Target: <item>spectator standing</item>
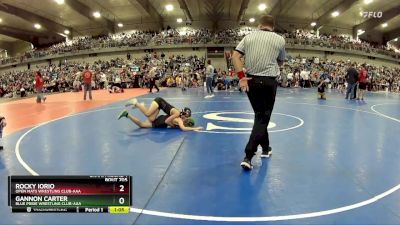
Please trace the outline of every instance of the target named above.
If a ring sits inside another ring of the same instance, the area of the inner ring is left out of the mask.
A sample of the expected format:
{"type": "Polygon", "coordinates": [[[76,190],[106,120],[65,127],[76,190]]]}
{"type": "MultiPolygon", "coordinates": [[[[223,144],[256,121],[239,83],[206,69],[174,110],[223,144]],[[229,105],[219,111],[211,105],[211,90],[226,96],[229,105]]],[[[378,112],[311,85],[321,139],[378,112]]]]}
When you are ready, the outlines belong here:
{"type": "Polygon", "coordinates": [[[347,88],[345,100],[346,98],[347,100],[350,96],[350,99],[355,99],[354,92],[355,92],[356,84],[358,80],[358,73],[356,69],[355,68],[356,65],[354,64],[353,63],[347,71],[346,78],[347,84],[347,88]]]}
{"type": "Polygon", "coordinates": [[[206,68],[206,85],[207,93],[208,95],[204,97],[206,98],[210,98],[214,97],[213,85],[214,73],[215,69],[213,65],[211,64],[211,60],[208,60],[207,63],[208,64],[206,68]]]}
{"type": "Polygon", "coordinates": [[[87,92],[89,92],[89,99],[92,100],[92,79],[93,75],[91,71],[90,72],[89,68],[87,64],[85,67],[85,69],[82,73],[83,77],[84,93],[84,100],[86,100],[87,92]]]}
{"type": "Polygon", "coordinates": [[[368,73],[364,64],[363,64],[359,73],[358,79],[359,83],[358,93],[357,96],[357,100],[364,100],[365,90],[366,92],[367,83],[368,73]]]}
{"type": "Polygon", "coordinates": [[[302,87],[304,88],[308,88],[310,87],[309,76],[310,72],[308,71],[307,70],[304,66],[300,73],[300,77],[302,78],[302,84],[303,82],[302,87]]]}
{"type": "Polygon", "coordinates": [[[122,89],[122,84],[121,75],[117,73],[116,73],[114,77],[113,86],[115,86],[122,89]]]}
{"type": "Polygon", "coordinates": [[[108,86],[107,80],[107,77],[105,73],[104,72],[100,72],[100,81],[99,86],[100,84],[100,89],[106,89],[104,88],[108,86]]]}
{"type": "Polygon", "coordinates": [[[37,94],[36,102],[39,103],[43,102],[42,101],[42,99],[44,103],[46,99],[43,94],[44,80],[40,71],[37,71],[35,77],[35,87],[37,94]]]}
{"type": "Polygon", "coordinates": [[[26,91],[24,87],[22,86],[20,90],[20,94],[21,98],[26,97],[26,91]]]}
{"type": "Polygon", "coordinates": [[[287,75],[287,79],[288,83],[287,81],[287,86],[285,87],[291,87],[291,86],[293,79],[293,73],[289,71],[289,73],[287,75]]]}
{"type": "Polygon", "coordinates": [[[4,126],[5,128],[7,124],[6,123],[5,117],[1,116],[0,117],[0,150],[3,150],[3,142],[2,138],[4,126]]]}
{"type": "Polygon", "coordinates": [[[81,83],[78,78],[78,77],[74,80],[73,85],[73,91],[75,92],[79,92],[80,91],[81,83]]]}
{"type": "Polygon", "coordinates": [[[326,100],[325,91],[326,86],[325,81],[321,76],[318,86],[317,87],[317,88],[319,99],[326,100]]]}
{"type": "Polygon", "coordinates": [[[392,92],[394,80],[393,76],[390,76],[388,80],[389,86],[388,87],[388,91],[391,92],[392,92]]]}

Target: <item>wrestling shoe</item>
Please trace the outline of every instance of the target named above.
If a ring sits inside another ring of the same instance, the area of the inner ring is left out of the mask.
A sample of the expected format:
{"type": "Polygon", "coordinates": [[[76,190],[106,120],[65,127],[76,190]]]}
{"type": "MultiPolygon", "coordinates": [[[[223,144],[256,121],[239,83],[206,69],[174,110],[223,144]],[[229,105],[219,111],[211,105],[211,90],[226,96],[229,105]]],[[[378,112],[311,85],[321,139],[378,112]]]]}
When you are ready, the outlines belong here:
{"type": "Polygon", "coordinates": [[[126,107],[132,106],[132,108],[135,108],[137,103],[138,103],[137,99],[135,98],[134,98],[130,100],[125,104],[125,108],[126,107]]]}
{"type": "Polygon", "coordinates": [[[272,148],[270,147],[268,147],[268,150],[263,150],[261,156],[261,158],[269,158],[272,154],[272,148]]]}
{"type": "Polygon", "coordinates": [[[251,170],[253,167],[251,163],[251,159],[250,161],[249,159],[245,157],[241,163],[242,164],[240,164],[243,169],[246,170],[251,170]]]}
{"type": "Polygon", "coordinates": [[[124,117],[126,117],[127,118],[129,114],[127,110],[124,110],[119,114],[118,119],[119,120],[124,117]]]}

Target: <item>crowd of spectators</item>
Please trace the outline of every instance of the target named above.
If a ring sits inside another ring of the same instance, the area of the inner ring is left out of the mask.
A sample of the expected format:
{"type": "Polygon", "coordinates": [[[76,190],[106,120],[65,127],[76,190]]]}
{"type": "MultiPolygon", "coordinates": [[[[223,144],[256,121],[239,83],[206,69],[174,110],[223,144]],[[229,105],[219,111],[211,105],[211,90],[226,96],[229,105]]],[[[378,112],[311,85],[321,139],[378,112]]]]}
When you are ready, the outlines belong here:
{"type": "MultiPolygon", "coordinates": [[[[228,29],[216,32],[212,32],[207,29],[193,29],[189,28],[175,29],[168,29],[160,32],[146,31],[138,31],[112,34],[104,36],[92,37],[77,37],[44,49],[34,49],[25,53],[18,57],[9,57],[1,59],[0,63],[3,64],[23,62],[29,59],[73,52],[77,52],[82,50],[108,48],[115,47],[141,47],[166,45],[199,44],[205,44],[209,43],[220,44],[235,44],[243,38],[243,36],[255,30],[254,28],[245,28],[228,29]]],[[[313,31],[297,30],[291,31],[282,31],[281,33],[286,39],[288,45],[303,45],[318,46],[332,48],[339,48],[349,50],[357,50],[369,53],[376,53],[388,55],[396,58],[400,58],[400,54],[395,52],[395,48],[389,44],[384,46],[373,45],[368,42],[357,40],[345,35],[330,35],[324,34],[318,35],[313,31]]]]}
{"type": "MultiPolygon", "coordinates": [[[[111,90],[114,85],[118,86],[122,88],[141,87],[147,87],[149,83],[148,73],[149,69],[156,66],[158,68],[157,75],[158,82],[164,86],[167,86],[168,78],[174,77],[174,81],[178,75],[187,87],[194,86],[201,78],[204,67],[204,57],[193,56],[173,55],[168,57],[163,53],[146,54],[143,58],[136,58],[126,59],[118,58],[105,61],[98,60],[91,64],[74,62],[66,62],[61,65],[53,65],[43,66],[21,71],[13,71],[0,73],[0,97],[23,97],[34,92],[34,71],[40,71],[43,76],[45,83],[45,92],[54,92],[77,91],[81,90],[82,78],[81,74],[86,64],[93,71],[94,77],[92,85],[93,89],[107,89],[111,90]]],[[[169,83],[170,86],[176,84],[169,83]]]]}
{"type": "MultiPolygon", "coordinates": [[[[348,67],[354,62],[346,61],[324,61],[317,58],[312,58],[290,57],[290,56],[285,64],[279,80],[282,87],[300,87],[304,88],[317,86],[318,81],[321,77],[329,79],[329,87],[340,90],[342,93],[345,89],[346,85],[346,75],[348,67]]],[[[368,80],[367,85],[369,91],[381,91],[400,92],[400,68],[396,67],[379,66],[366,64],[366,68],[368,73],[368,80]]],[[[360,70],[362,63],[357,63],[357,69],[360,70]]]]}
{"type": "MultiPolygon", "coordinates": [[[[0,73],[0,97],[24,97],[34,92],[34,72],[40,70],[45,80],[45,92],[55,92],[78,91],[82,89],[82,78],[81,73],[86,64],[93,71],[94,77],[92,84],[93,89],[104,89],[113,90],[114,85],[120,88],[145,88],[149,86],[148,70],[154,66],[158,67],[156,79],[160,86],[167,87],[177,87],[181,88],[202,86],[205,80],[205,58],[196,56],[171,55],[167,56],[163,53],[147,53],[143,58],[133,58],[127,57],[127,59],[118,58],[105,61],[99,60],[89,64],[82,62],[66,62],[61,65],[51,65],[33,68],[28,70],[0,73]]],[[[289,55],[278,79],[281,87],[300,88],[315,87],[321,77],[330,79],[329,87],[344,91],[346,83],[345,75],[348,67],[353,62],[345,61],[327,61],[316,58],[293,57],[289,55]]],[[[391,67],[371,65],[365,65],[368,72],[368,91],[380,91],[385,90],[393,92],[400,92],[400,69],[396,67],[391,67]]],[[[216,69],[213,80],[213,87],[218,90],[238,90],[238,78],[231,67],[229,70],[216,69]]]]}
{"type": "Polygon", "coordinates": [[[316,46],[332,48],[337,48],[349,50],[355,50],[362,51],[368,53],[376,53],[383,54],[399,58],[399,53],[396,53],[396,49],[390,44],[384,45],[372,45],[371,43],[358,39],[354,39],[348,35],[332,35],[324,34],[318,35],[312,31],[299,30],[295,30],[290,32],[287,31],[281,34],[286,38],[287,44],[292,45],[298,44],[303,45],[316,46]]]}
{"type": "Polygon", "coordinates": [[[174,29],[170,29],[161,32],[155,35],[151,41],[151,43],[158,46],[161,45],[166,45],[191,44],[205,44],[211,42],[211,32],[207,29],[184,29],[180,30],[174,29]]]}

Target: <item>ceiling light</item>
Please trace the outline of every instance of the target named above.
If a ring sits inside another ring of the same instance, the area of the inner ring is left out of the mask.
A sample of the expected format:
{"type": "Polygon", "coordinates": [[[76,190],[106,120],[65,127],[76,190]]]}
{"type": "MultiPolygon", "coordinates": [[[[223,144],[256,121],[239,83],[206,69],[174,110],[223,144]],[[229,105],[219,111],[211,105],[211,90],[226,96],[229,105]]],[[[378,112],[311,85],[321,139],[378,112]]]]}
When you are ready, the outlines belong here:
{"type": "Polygon", "coordinates": [[[398,41],[398,38],[395,38],[394,41],[398,41]]]}
{"type": "Polygon", "coordinates": [[[64,4],[64,0],[53,0],[59,5],[60,5],[64,4]]]}
{"type": "Polygon", "coordinates": [[[168,11],[172,11],[174,8],[174,6],[170,4],[169,4],[165,6],[166,10],[168,11]]]}
{"type": "Polygon", "coordinates": [[[123,27],[123,24],[122,23],[118,23],[117,26],[121,28],[123,27]]]}
{"type": "Polygon", "coordinates": [[[368,5],[369,4],[373,2],[373,0],[364,0],[364,4],[368,5]]]}
{"type": "Polygon", "coordinates": [[[183,21],[183,19],[182,18],[178,18],[177,21],[178,23],[182,23],[183,21]]]}
{"type": "Polygon", "coordinates": [[[250,18],[249,21],[251,23],[255,22],[255,19],[254,18],[250,18]]]}
{"type": "Polygon", "coordinates": [[[0,19],[0,23],[3,21],[1,17],[0,19]]]}
{"type": "Polygon", "coordinates": [[[41,27],[41,25],[37,23],[35,25],[34,23],[34,27],[37,29],[40,29],[41,27]]]}
{"type": "Polygon", "coordinates": [[[384,28],[388,26],[388,24],[387,23],[383,23],[381,26],[384,28]]]}
{"type": "Polygon", "coordinates": [[[311,22],[311,26],[313,27],[316,26],[316,22],[311,22]]]}
{"type": "Polygon", "coordinates": [[[64,29],[64,34],[68,35],[69,33],[70,35],[70,31],[66,29],[65,31],[64,29]]]}
{"type": "Polygon", "coordinates": [[[331,16],[332,14],[332,17],[336,17],[339,16],[340,13],[337,11],[333,11],[335,12],[332,12],[331,16]]]}
{"type": "Polygon", "coordinates": [[[263,3],[261,4],[259,4],[258,8],[260,11],[264,11],[267,7],[267,5],[263,3]]]}
{"type": "Polygon", "coordinates": [[[93,12],[93,16],[96,18],[100,18],[101,16],[100,12],[96,11],[97,12],[93,12]]]}

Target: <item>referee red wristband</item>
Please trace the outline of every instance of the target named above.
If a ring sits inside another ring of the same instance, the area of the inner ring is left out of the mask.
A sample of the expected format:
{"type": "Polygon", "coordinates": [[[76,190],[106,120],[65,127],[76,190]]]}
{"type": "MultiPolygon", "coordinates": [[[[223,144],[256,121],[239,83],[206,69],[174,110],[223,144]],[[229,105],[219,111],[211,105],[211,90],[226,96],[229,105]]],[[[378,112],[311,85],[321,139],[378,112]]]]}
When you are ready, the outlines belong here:
{"type": "Polygon", "coordinates": [[[239,71],[238,73],[237,71],[237,74],[239,78],[239,80],[243,78],[244,76],[245,78],[245,73],[243,71],[239,71]]]}

